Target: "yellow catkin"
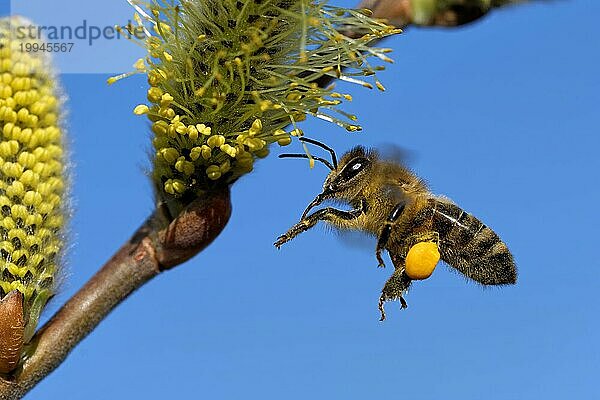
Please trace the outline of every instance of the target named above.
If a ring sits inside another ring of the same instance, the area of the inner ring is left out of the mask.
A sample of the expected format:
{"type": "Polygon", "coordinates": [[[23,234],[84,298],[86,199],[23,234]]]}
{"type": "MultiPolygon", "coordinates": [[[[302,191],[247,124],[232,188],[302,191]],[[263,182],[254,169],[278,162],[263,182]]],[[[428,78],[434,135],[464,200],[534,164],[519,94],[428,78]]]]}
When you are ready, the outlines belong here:
{"type": "Polygon", "coordinates": [[[55,293],[59,259],[63,246],[62,231],[64,224],[64,170],[62,128],[58,123],[61,104],[54,75],[44,52],[24,52],[15,30],[20,26],[29,26],[30,22],[18,17],[0,18],[0,113],[0,297],[4,297],[12,290],[16,289],[24,295],[25,341],[30,339],[36,328],[41,310],[49,298],[55,293]]]}
{"type": "MultiPolygon", "coordinates": [[[[146,74],[149,86],[146,95],[148,103],[136,106],[132,112],[148,119],[152,125],[154,154],[152,175],[159,197],[173,206],[181,196],[184,204],[189,197],[233,182],[253,169],[254,161],[268,156],[270,147],[275,144],[285,146],[304,133],[295,126],[309,116],[314,116],[352,131],[360,130],[355,117],[338,109],[342,102],[352,100],[349,95],[334,92],[328,87],[320,87],[317,82],[325,75],[372,88],[373,84],[363,81],[363,76],[383,91],[383,86],[374,77],[379,66],[371,66],[367,59],[373,57],[383,60],[390,60],[383,54],[387,51],[370,46],[374,40],[399,32],[382,21],[369,18],[365,12],[327,6],[322,2],[291,2],[248,0],[238,2],[227,0],[214,7],[208,7],[201,1],[180,1],[176,6],[164,1],[135,1],[135,23],[124,30],[143,27],[147,36],[138,43],[147,49],[147,57],[136,62],[134,71],[109,79],[109,84],[138,72],[146,74]],[[349,39],[338,32],[339,26],[351,26],[368,35],[349,39]],[[310,49],[323,49],[319,57],[310,57],[310,49]]],[[[32,121],[29,115],[15,113],[12,108],[0,111],[14,122],[22,120],[32,121]]],[[[0,97],[9,96],[15,85],[26,86],[29,82],[19,81],[0,93],[0,97]]],[[[38,100],[28,94],[18,101],[33,102],[38,100]]]]}

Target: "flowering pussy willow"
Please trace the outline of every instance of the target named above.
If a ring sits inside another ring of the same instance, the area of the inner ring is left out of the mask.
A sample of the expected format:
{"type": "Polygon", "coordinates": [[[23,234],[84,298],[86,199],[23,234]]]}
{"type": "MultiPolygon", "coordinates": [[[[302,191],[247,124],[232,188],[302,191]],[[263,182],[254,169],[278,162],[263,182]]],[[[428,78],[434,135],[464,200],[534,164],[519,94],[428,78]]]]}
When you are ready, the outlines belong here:
{"type": "Polygon", "coordinates": [[[256,158],[268,156],[270,144],[288,145],[293,137],[304,134],[296,124],[310,115],[354,131],[360,130],[355,117],[340,110],[337,105],[352,97],[318,86],[317,80],[326,76],[372,88],[373,84],[361,79],[367,75],[380,90],[384,88],[374,75],[382,66],[371,66],[369,58],[392,62],[385,54],[390,50],[367,47],[371,42],[400,31],[382,22],[371,19],[367,10],[351,10],[329,6],[324,1],[302,0],[203,0],[174,2],[163,0],[149,2],[129,0],[136,10],[135,19],[139,26],[125,27],[130,30],[143,28],[147,38],[141,41],[149,55],[135,64],[136,70],[147,74],[150,87],[147,94],[149,104],[136,106],[134,113],[148,115],[154,134],[153,145],[155,150],[153,176],[160,198],[179,198],[185,195],[197,195],[216,186],[229,184],[252,169],[256,158]],[[353,39],[340,33],[348,28],[363,35],[353,39]]]}
{"type": "Polygon", "coordinates": [[[60,103],[54,75],[44,52],[23,52],[15,33],[16,27],[30,25],[29,21],[16,17],[0,19],[0,299],[20,292],[24,325],[23,339],[25,343],[32,337],[38,322],[39,316],[48,299],[54,295],[59,258],[63,245],[62,231],[64,226],[64,160],[62,133],[59,123],[60,103]]]}

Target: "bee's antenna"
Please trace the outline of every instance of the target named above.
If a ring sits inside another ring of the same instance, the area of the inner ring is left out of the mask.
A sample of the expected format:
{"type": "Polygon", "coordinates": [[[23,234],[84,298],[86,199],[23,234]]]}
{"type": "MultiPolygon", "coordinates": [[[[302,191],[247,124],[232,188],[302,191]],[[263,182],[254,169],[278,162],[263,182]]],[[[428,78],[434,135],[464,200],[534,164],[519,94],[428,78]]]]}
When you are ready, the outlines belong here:
{"type": "Polygon", "coordinates": [[[310,157],[306,154],[289,154],[285,153],[287,154],[281,154],[280,153],[279,158],[298,158],[313,159],[321,162],[326,165],[329,169],[333,171],[334,169],[330,162],[322,158],[318,157],[310,157]]]}
{"type": "Polygon", "coordinates": [[[328,146],[318,141],[304,137],[300,137],[299,139],[300,141],[310,143],[320,147],[330,152],[332,157],[333,167],[335,167],[331,170],[336,169],[336,171],[338,166],[336,154],[334,150],[328,146]]]}

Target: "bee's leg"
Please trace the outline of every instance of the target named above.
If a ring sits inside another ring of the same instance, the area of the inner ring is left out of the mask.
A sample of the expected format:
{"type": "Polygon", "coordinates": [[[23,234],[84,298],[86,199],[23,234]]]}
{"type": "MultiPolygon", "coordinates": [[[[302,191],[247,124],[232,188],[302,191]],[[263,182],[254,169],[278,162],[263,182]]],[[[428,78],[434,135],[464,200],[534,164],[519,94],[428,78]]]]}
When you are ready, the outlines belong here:
{"type": "Polygon", "coordinates": [[[306,231],[314,226],[319,221],[324,221],[332,223],[334,225],[343,225],[343,222],[346,221],[358,218],[363,212],[362,208],[349,211],[341,210],[329,207],[317,211],[309,215],[293,226],[284,234],[280,236],[274,244],[278,248],[287,242],[291,240],[301,233],[306,231]]]}
{"type": "Polygon", "coordinates": [[[378,263],[378,267],[386,267],[384,262],[381,254],[386,245],[387,245],[394,222],[398,219],[404,210],[405,206],[404,202],[395,206],[386,221],[379,236],[376,249],[376,256],[378,263]]]}
{"type": "Polygon", "coordinates": [[[378,307],[381,314],[380,322],[386,319],[384,308],[384,303],[387,301],[399,300],[401,304],[401,309],[407,308],[407,304],[402,295],[407,292],[412,280],[406,275],[404,268],[397,268],[385,284],[380,297],[378,307]]]}

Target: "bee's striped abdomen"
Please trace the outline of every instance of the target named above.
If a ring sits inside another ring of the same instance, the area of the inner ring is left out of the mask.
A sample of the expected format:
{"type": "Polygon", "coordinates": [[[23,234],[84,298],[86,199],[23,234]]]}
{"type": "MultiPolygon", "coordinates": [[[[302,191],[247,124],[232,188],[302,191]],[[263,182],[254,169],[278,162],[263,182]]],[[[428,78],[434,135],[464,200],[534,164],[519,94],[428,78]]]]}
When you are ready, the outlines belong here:
{"type": "Polygon", "coordinates": [[[497,234],[472,215],[452,203],[431,199],[429,203],[432,230],[438,232],[440,237],[440,251],[442,260],[458,270],[466,276],[482,284],[491,285],[513,284],[516,282],[517,274],[513,258],[507,247],[500,239],[497,234]]]}

